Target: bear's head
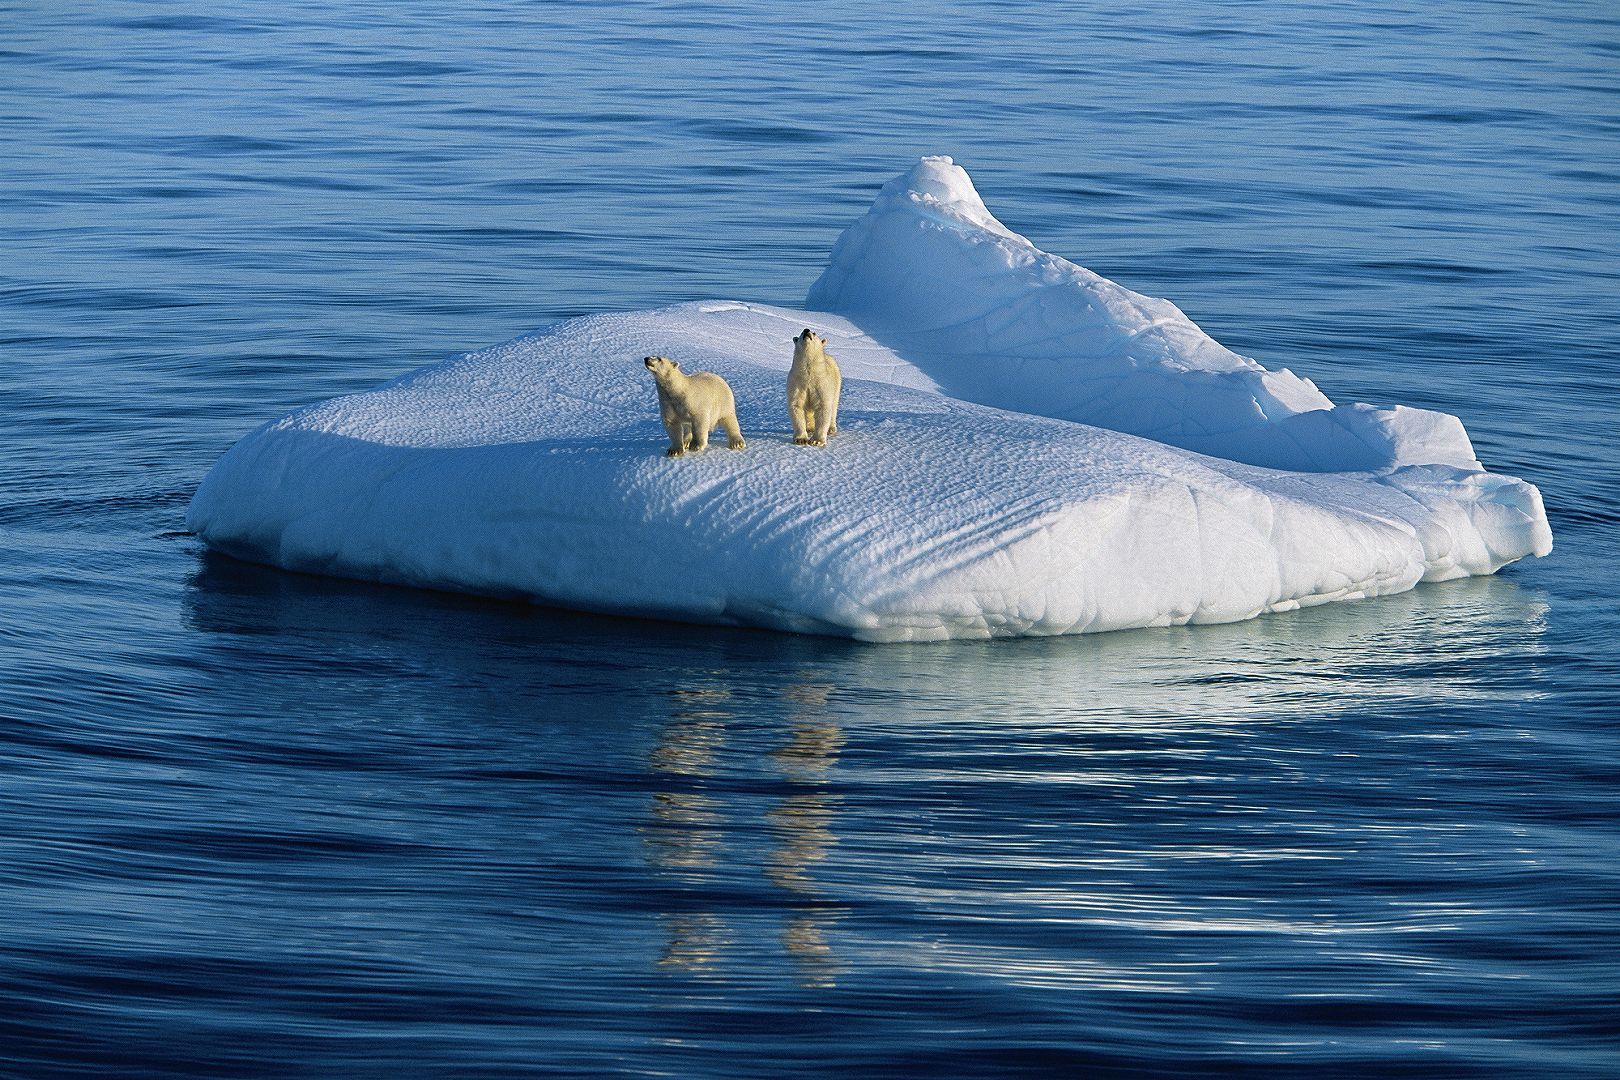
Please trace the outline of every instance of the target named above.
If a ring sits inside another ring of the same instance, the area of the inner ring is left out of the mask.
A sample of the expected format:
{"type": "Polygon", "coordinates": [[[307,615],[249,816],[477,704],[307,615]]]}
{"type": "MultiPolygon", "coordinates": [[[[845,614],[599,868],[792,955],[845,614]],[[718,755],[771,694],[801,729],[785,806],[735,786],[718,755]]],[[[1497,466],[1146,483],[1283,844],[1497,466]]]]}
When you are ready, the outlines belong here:
{"type": "Polygon", "coordinates": [[[801,334],[792,339],[795,346],[795,355],[814,355],[823,351],[826,340],[809,328],[805,328],[801,334]]]}
{"type": "Polygon", "coordinates": [[[679,366],[677,362],[667,357],[654,355],[644,357],[644,364],[653,374],[656,379],[666,378],[672,373],[679,371],[679,366]]]}

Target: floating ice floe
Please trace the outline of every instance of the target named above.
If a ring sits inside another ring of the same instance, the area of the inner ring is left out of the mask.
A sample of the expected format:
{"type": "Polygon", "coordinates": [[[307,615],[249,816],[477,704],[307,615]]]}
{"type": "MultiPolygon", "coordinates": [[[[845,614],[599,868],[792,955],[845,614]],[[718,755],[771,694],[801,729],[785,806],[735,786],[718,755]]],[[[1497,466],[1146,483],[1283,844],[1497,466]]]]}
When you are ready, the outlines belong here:
{"type": "Polygon", "coordinates": [[[883,189],[872,209],[845,232],[803,310],[719,301],[566,320],[534,335],[429,366],[371,391],[311,406],[249,433],[211,469],[192,501],[187,523],[211,549],[288,569],[499,596],[585,610],[840,635],[875,641],[1076,633],[1181,623],[1224,622],[1335,600],[1395,593],[1428,581],[1483,574],[1551,548],[1551,533],[1535,486],[1482,469],[1457,418],[1420,409],[1333,405],[1308,379],[1267,369],[1218,345],[1168,302],[1144,297],[1034,246],[991,217],[965,173],[947,158],[927,158],[883,189]],[[687,371],[715,370],[732,384],[748,447],[669,459],[644,354],[673,355],[687,371]],[[825,335],[845,377],[839,432],[824,450],[792,446],[784,394],[794,335],[807,326],[825,335]]]}

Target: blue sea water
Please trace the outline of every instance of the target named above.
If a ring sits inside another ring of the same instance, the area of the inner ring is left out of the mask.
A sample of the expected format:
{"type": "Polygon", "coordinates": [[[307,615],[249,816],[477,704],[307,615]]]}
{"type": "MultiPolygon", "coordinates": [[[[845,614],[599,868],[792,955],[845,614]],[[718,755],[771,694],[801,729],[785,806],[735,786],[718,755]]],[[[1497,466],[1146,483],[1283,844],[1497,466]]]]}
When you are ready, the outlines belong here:
{"type": "Polygon", "coordinates": [[[1519,3],[845,3],[23,3],[0,5],[0,1069],[3,1077],[1014,1076],[1620,1076],[1620,448],[1620,13],[1608,2],[1519,3]],[[277,573],[208,556],[182,531],[185,503],[213,459],[263,419],[576,314],[717,297],[799,304],[837,234],[922,153],[953,154],[1009,227],[1133,289],[1173,300],[1229,348],[1312,377],[1335,400],[1420,405],[1460,414],[1487,464],[1542,486],[1558,548],[1498,575],[1232,625],[990,644],[891,646],[601,618],[277,573]]]}

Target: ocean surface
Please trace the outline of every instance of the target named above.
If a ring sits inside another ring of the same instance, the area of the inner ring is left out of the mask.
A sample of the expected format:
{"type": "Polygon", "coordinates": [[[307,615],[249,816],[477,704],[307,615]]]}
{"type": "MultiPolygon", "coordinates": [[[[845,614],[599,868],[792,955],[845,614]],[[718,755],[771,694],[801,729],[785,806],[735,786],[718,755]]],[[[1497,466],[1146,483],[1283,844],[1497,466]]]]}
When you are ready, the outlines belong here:
{"type": "Polygon", "coordinates": [[[906,3],[53,3],[0,3],[0,1077],[1057,1076],[1616,1077],[1620,1072],[1620,17],[1613,3],[906,3]],[[798,305],[835,239],[888,180],[928,152],[954,155],[1007,226],[1135,290],[1171,299],[1229,348],[1313,378],[1334,400],[1419,405],[1460,414],[1487,465],[1541,485],[1557,549],[1498,575],[1231,625],[981,644],[893,646],[592,617],[281,573],[208,556],[182,531],[186,502],[212,461],[264,419],[571,316],[713,297],[798,305]]]}

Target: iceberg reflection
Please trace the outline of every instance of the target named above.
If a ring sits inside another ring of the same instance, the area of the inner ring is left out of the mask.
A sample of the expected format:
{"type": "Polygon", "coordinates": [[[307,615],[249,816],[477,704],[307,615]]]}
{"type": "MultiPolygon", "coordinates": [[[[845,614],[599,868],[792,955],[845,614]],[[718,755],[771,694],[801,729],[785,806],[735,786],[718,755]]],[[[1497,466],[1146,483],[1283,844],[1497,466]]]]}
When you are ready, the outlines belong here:
{"type": "Polygon", "coordinates": [[[301,677],[260,683],[241,705],[234,745],[275,747],[300,769],[298,746],[335,737],[310,700],[400,703],[386,729],[348,732],[367,767],[464,785],[401,812],[398,828],[452,839],[537,888],[564,888],[547,868],[573,865],[565,895],[644,945],[652,968],[706,977],[755,978],[775,970],[805,986],[828,986],[861,968],[896,963],[1051,985],[1186,991],[1218,978],[1210,963],[1258,962],[1266,947],[1306,950],[1302,964],[1411,953],[1406,936],[1437,926],[1488,927],[1495,915],[1447,883],[1471,874],[1475,850],[1503,851],[1477,777],[1510,776],[1556,665],[1546,639],[1558,609],[1506,577],[1472,579],[1234,624],[1006,642],[871,647],[846,641],[582,616],[292,575],[210,558],[185,593],[185,616],[202,632],[196,677],[232,679],[242,666],[301,677]],[[1217,935],[1220,947],[1175,948],[1182,935],[1217,935]],[[1376,886],[1387,872],[1418,882],[1409,893],[1376,886]],[[520,857],[508,848],[511,821],[528,821],[520,857]]]}

